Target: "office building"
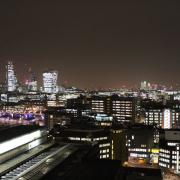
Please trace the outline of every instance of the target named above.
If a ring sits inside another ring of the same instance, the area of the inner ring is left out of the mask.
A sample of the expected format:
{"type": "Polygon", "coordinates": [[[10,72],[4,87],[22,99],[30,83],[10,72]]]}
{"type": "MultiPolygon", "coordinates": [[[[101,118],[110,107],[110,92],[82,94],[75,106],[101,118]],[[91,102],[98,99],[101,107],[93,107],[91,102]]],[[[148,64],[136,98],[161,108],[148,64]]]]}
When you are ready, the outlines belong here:
{"type": "Polygon", "coordinates": [[[82,96],[82,95],[76,98],[73,98],[67,99],[66,108],[66,112],[71,115],[72,115],[73,118],[81,118],[90,114],[91,111],[90,104],[86,96],[82,96]]]}
{"type": "Polygon", "coordinates": [[[111,142],[108,130],[100,128],[86,127],[83,126],[82,128],[78,126],[79,127],[72,127],[70,126],[69,128],[65,128],[57,130],[54,135],[53,133],[52,135],[55,136],[58,140],[60,137],[61,141],[75,143],[98,143],[99,149],[99,158],[102,159],[111,159],[111,142]]]}
{"type": "Polygon", "coordinates": [[[17,79],[15,74],[14,67],[13,63],[10,61],[9,61],[6,67],[6,76],[7,90],[10,92],[12,92],[16,90],[17,86],[17,79]]]}
{"type": "Polygon", "coordinates": [[[105,114],[109,114],[107,115],[111,114],[111,98],[109,96],[97,95],[99,96],[95,95],[97,96],[92,96],[91,99],[91,111],[94,113],[105,114]]]}
{"type": "Polygon", "coordinates": [[[115,95],[111,97],[112,109],[112,115],[117,122],[135,122],[137,114],[138,107],[137,104],[137,98],[133,97],[120,97],[115,95]]]}
{"type": "Polygon", "coordinates": [[[136,124],[127,128],[126,133],[126,145],[128,149],[128,157],[129,157],[128,161],[131,163],[144,164],[144,165],[150,163],[156,165],[158,164],[158,159],[159,151],[158,147],[154,143],[154,136],[155,130],[153,126],[148,126],[140,124],[136,124]]]}
{"type": "Polygon", "coordinates": [[[138,102],[137,98],[133,97],[121,97],[117,95],[113,95],[111,96],[93,96],[91,99],[91,104],[92,112],[100,114],[106,114],[113,117],[114,120],[118,122],[135,122],[135,121],[137,114],[138,106],[138,102]]]}
{"type": "Polygon", "coordinates": [[[159,157],[159,166],[166,169],[169,169],[175,172],[176,173],[180,173],[180,130],[178,129],[165,129],[160,131],[160,139],[159,146],[160,150],[159,157]]]}
{"type": "Polygon", "coordinates": [[[164,129],[177,128],[179,124],[180,114],[179,110],[170,109],[164,108],[147,108],[149,109],[145,109],[145,124],[150,125],[155,125],[164,129]]]}
{"type": "Polygon", "coordinates": [[[28,90],[29,91],[36,92],[38,89],[38,85],[37,80],[34,74],[31,70],[32,69],[29,69],[28,76],[25,83],[26,83],[28,90]]]}
{"type": "Polygon", "coordinates": [[[58,72],[56,71],[47,71],[43,73],[43,91],[46,93],[57,93],[57,88],[58,72]]]}
{"type": "Polygon", "coordinates": [[[152,124],[159,126],[157,127],[162,127],[163,121],[163,109],[161,108],[147,108],[149,109],[145,109],[145,124],[148,125],[154,125],[152,124]]]}
{"type": "Polygon", "coordinates": [[[110,131],[111,143],[111,150],[112,156],[111,154],[112,160],[119,160],[123,163],[122,164],[128,160],[128,147],[126,145],[126,129],[124,127],[114,126],[116,127],[111,127],[110,131]]]}
{"type": "Polygon", "coordinates": [[[145,81],[141,82],[141,84],[140,89],[143,90],[147,90],[147,83],[148,82],[145,81]]]}

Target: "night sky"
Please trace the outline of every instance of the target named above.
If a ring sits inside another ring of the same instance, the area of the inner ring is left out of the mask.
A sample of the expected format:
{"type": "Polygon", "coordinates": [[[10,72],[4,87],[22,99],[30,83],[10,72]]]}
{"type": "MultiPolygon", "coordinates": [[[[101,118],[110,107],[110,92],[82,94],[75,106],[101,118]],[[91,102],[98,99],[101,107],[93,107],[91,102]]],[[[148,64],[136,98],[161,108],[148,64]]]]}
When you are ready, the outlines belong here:
{"type": "Polygon", "coordinates": [[[171,84],[180,83],[180,0],[175,0],[171,1],[165,0],[138,1],[134,0],[124,2],[119,0],[113,3],[113,1],[90,1],[86,0],[82,1],[68,0],[70,1],[52,0],[25,0],[0,0],[0,61],[2,62],[0,68],[0,80],[4,80],[5,63],[9,60],[13,60],[16,67],[18,79],[23,80],[28,67],[31,67],[41,81],[41,74],[44,70],[51,69],[55,69],[59,71],[60,81],[61,84],[65,82],[69,85],[88,88],[103,87],[120,88],[122,85],[133,86],[143,80],[165,84],[171,84]]]}

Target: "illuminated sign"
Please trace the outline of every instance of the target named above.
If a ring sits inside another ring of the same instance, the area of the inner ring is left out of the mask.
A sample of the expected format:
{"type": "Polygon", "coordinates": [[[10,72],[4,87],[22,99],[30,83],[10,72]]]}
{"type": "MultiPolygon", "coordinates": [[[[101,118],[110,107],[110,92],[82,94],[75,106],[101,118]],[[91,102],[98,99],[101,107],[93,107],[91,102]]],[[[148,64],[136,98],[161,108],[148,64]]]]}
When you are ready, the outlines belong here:
{"type": "Polygon", "coordinates": [[[159,149],[152,149],[151,152],[155,154],[158,154],[159,153],[159,149]]]}

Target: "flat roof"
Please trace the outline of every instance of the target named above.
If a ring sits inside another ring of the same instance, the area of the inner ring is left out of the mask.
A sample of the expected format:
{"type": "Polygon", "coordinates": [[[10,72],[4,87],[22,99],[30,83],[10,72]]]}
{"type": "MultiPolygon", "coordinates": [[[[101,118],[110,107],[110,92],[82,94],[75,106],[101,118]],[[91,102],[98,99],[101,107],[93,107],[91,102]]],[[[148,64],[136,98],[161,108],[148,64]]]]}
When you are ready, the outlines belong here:
{"type": "Polygon", "coordinates": [[[101,132],[105,130],[103,129],[79,129],[81,128],[77,129],[73,129],[72,128],[68,129],[65,129],[65,131],[72,132],[90,132],[88,133],[95,132],[101,132]]]}
{"type": "Polygon", "coordinates": [[[10,126],[4,127],[3,125],[2,129],[0,126],[0,143],[6,141],[7,141],[16,137],[18,137],[31,132],[35,131],[36,130],[43,129],[46,127],[42,127],[34,125],[20,125],[16,126],[10,126]]]}

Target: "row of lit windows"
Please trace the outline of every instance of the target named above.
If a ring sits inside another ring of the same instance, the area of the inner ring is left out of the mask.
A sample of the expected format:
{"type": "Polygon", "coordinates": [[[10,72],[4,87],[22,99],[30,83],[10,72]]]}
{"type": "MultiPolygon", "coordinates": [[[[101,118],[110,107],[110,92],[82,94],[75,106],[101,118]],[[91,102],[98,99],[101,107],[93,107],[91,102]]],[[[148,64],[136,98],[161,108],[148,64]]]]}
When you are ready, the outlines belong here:
{"type": "Polygon", "coordinates": [[[102,103],[93,103],[92,106],[104,106],[104,104],[102,103]]]}
{"type": "Polygon", "coordinates": [[[113,116],[120,118],[125,120],[125,117],[132,117],[132,115],[124,114],[113,114],[113,116]]]}
{"type": "MultiPolygon", "coordinates": [[[[166,164],[162,162],[159,162],[159,166],[167,168],[170,168],[170,165],[166,163],[166,164]]],[[[176,162],[172,164],[175,164],[173,165],[172,165],[172,169],[176,169],[176,162]]]]}
{"type": "Polygon", "coordinates": [[[160,148],[160,152],[166,153],[170,154],[170,151],[169,150],[161,149],[160,148]]]}
{"type": "Polygon", "coordinates": [[[161,119],[157,118],[153,118],[149,117],[151,118],[146,118],[147,122],[148,120],[151,121],[159,121],[161,119]]]}
{"type": "Polygon", "coordinates": [[[146,112],[146,115],[150,114],[154,114],[161,115],[163,114],[160,112],[146,112]]]}
{"type": "Polygon", "coordinates": [[[132,115],[132,112],[120,111],[114,111],[114,114],[118,114],[127,115],[132,115]]]}
{"type": "Polygon", "coordinates": [[[174,117],[178,118],[180,116],[178,115],[174,115],[173,113],[172,117],[174,117]]]}
{"type": "Polygon", "coordinates": [[[169,159],[161,158],[158,160],[165,162],[170,163],[169,159]]]}
{"type": "Polygon", "coordinates": [[[150,116],[145,117],[147,118],[152,119],[161,119],[163,117],[149,115],[150,116]]]}
{"type": "Polygon", "coordinates": [[[129,113],[116,112],[117,115],[123,115],[127,117],[129,117],[133,114],[129,113]]]}
{"type": "Polygon", "coordinates": [[[172,151],[172,154],[177,154],[177,152],[176,151],[172,151]]]}
{"type": "Polygon", "coordinates": [[[110,143],[106,143],[104,144],[100,144],[99,147],[106,147],[110,146],[110,143]]]}
{"type": "Polygon", "coordinates": [[[120,107],[132,107],[132,104],[115,104],[115,103],[111,106],[115,107],[113,106],[120,107]]]}
{"type": "Polygon", "coordinates": [[[67,139],[71,140],[80,141],[91,141],[91,138],[86,138],[74,137],[70,137],[67,139]]]}
{"type": "Polygon", "coordinates": [[[109,138],[107,137],[102,137],[96,138],[90,139],[92,138],[87,138],[73,137],[69,137],[68,139],[72,140],[81,141],[90,141],[94,140],[92,141],[106,140],[109,138]]]}
{"type": "Polygon", "coordinates": [[[113,101],[113,103],[122,103],[120,104],[125,103],[125,104],[128,103],[133,103],[130,101],[113,101]]]}
{"type": "Polygon", "coordinates": [[[140,154],[134,153],[130,153],[131,158],[132,157],[136,157],[145,158],[148,156],[145,154],[140,154]]]}
{"type": "Polygon", "coordinates": [[[105,149],[107,150],[100,150],[100,154],[109,153],[109,149],[105,149]]]}
{"type": "Polygon", "coordinates": [[[114,112],[114,114],[121,115],[132,115],[132,113],[126,112],[114,112]]]}
{"type": "Polygon", "coordinates": [[[119,122],[129,122],[131,120],[127,120],[119,118],[116,120],[119,122]]]}
{"type": "Polygon", "coordinates": [[[91,109],[95,109],[96,111],[96,109],[101,110],[105,109],[102,107],[94,107],[91,109]]]}
{"type": "Polygon", "coordinates": [[[92,102],[105,102],[102,100],[92,100],[92,102]]]}
{"type": "Polygon", "coordinates": [[[107,137],[101,137],[97,138],[94,138],[93,141],[106,140],[109,138],[107,137]]]}
{"type": "Polygon", "coordinates": [[[154,109],[150,109],[149,112],[161,112],[161,110],[154,109]]]}
{"type": "Polygon", "coordinates": [[[168,146],[175,146],[179,143],[167,143],[168,146]]]}
{"type": "Polygon", "coordinates": [[[100,155],[100,159],[104,159],[109,158],[109,154],[105,154],[107,155],[100,155]]]}
{"type": "Polygon", "coordinates": [[[92,107],[96,106],[95,107],[99,106],[104,107],[104,104],[100,103],[96,103],[92,104],[92,107]]]}
{"type": "Polygon", "coordinates": [[[177,164],[177,160],[172,160],[173,165],[174,164],[177,164]]]}
{"type": "MultiPolygon", "coordinates": [[[[177,156],[172,156],[172,160],[173,159],[177,160],[177,156]]],[[[180,155],[179,158],[180,160],[180,155]]]]}
{"type": "Polygon", "coordinates": [[[115,112],[112,114],[123,115],[132,115],[132,113],[126,112],[115,112]]]}
{"type": "Polygon", "coordinates": [[[161,153],[158,155],[161,157],[170,158],[170,155],[165,154],[161,153]]]}
{"type": "Polygon", "coordinates": [[[125,105],[120,104],[122,105],[117,104],[113,104],[112,108],[113,107],[118,108],[128,108],[126,107],[132,108],[132,105],[130,104],[125,104],[127,105],[123,104],[125,105]]]}
{"type": "Polygon", "coordinates": [[[126,111],[132,111],[132,108],[128,108],[130,107],[126,108],[128,107],[124,108],[113,107],[113,110],[126,111]]]}
{"type": "Polygon", "coordinates": [[[112,104],[114,105],[125,106],[129,105],[132,106],[132,103],[131,102],[123,103],[119,103],[113,102],[112,104]]]}
{"type": "Polygon", "coordinates": [[[103,126],[111,126],[112,123],[105,122],[101,122],[100,125],[103,126]]]}
{"type": "Polygon", "coordinates": [[[132,149],[127,149],[130,151],[143,152],[147,152],[147,150],[146,149],[134,148],[132,149]]]}
{"type": "Polygon", "coordinates": [[[167,166],[167,165],[163,163],[159,163],[159,166],[163,167],[169,167],[169,165],[167,166]]]}
{"type": "MultiPolygon", "coordinates": [[[[157,116],[162,117],[162,113],[154,112],[146,112],[146,116],[152,117],[153,116],[157,116]]],[[[176,114],[172,114],[172,117],[175,118],[179,118],[179,115],[178,114],[174,115],[176,114]]]]}

